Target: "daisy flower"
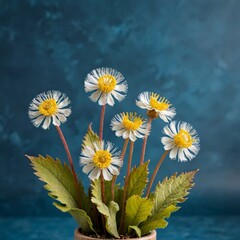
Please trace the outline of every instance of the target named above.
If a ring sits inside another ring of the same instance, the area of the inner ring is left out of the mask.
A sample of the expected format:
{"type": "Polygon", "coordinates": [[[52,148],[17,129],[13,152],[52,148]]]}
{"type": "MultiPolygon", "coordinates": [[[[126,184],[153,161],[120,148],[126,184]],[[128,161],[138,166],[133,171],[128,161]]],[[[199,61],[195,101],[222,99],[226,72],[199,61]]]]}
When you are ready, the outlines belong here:
{"type": "Polygon", "coordinates": [[[178,122],[177,124],[175,120],[168,125],[164,127],[163,132],[163,133],[167,135],[167,138],[166,136],[162,137],[161,141],[162,141],[165,150],[170,150],[170,152],[169,157],[172,159],[176,159],[178,154],[178,161],[184,162],[185,161],[193,159],[198,153],[200,149],[200,141],[196,131],[189,123],[183,122],[178,122]]]}
{"type": "Polygon", "coordinates": [[[119,171],[117,167],[116,166],[120,167],[121,165],[122,167],[122,162],[120,159],[120,152],[116,152],[117,149],[116,149],[112,143],[108,142],[101,141],[99,142],[94,142],[92,145],[86,146],[83,149],[80,158],[80,163],[83,167],[83,172],[86,173],[91,180],[98,179],[102,171],[103,175],[103,178],[108,181],[112,180],[112,175],[119,175],[119,171]]]}
{"type": "Polygon", "coordinates": [[[43,92],[35,97],[30,104],[28,113],[31,120],[34,126],[39,127],[41,124],[43,129],[48,129],[52,121],[53,125],[60,126],[60,124],[66,122],[67,120],[66,116],[67,117],[71,114],[71,110],[69,106],[70,102],[69,98],[64,94],[58,91],[52,91],[43,92]]]}
{"type": "Polygon", "coordinates": [[[123,75],[119,72],[111,68],[99,68],[92,71],[92,72],[87,75],[85,82],[85,92],[93,92],[90,96],[89,98],[94,102],[98,101],[99,105],[103,105],[107,104],[111,106],[115,104],[114,98],[118,100],[118,101],[122,101],[125,98],[128,87],[127,83],[124,79],[123,75]]]}
{"type": "Polygon", "coordinates": [[[171,107],[173,105],[169,103],[169,101],[164,97],[160,97],[160,95],[152,92],[142,92],[138,97],[138,101],[136,101],[136,105],[141,108],[143,109],[147,109],[147,115],[151,118],[155,118],[160,117],[163,121],[168,122],[173,118],[176,114],[175,108],[171,107]]]}
{"type": "Polygon", "coordinates": [[[113,131],[115,131],[116,136],[121,137],[121,136],[125,139],[129,138],[131,141],[135,141],[138,138],[143,138],[148,132],[146,128],[147,126],[147,121],[142,118],[135,113],[130,112],[132,113],[124,113],[118,114],[114,116],[111,122],[111,127],[113,131]]]}

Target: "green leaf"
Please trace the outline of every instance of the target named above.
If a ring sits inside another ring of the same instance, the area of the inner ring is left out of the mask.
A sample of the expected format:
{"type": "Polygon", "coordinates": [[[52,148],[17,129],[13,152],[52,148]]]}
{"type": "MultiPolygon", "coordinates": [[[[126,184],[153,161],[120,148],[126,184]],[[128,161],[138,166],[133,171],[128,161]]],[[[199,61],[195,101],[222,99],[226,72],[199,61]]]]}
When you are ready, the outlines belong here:
{"type": "MultiPolygon", "coordinates": [[[[117,195],[115,196],[115,200],[119,206],[122,206],[123,197],[123,193],[124,191],[123,187],[119,187],[117,195]]],[[[120,225],[120,223],[122,212],[122,208],[120,208],[119,213],[118,211],[116,218],[117,216],[117,225],[120,225]]]]}
{"type": "Polygon", "coordinates": [[[141,197],[137,195],[134,195],[128,199],[126,205],[125,223],[124,230],[125,231],[127,230],[129,226],[137,226],[142,222],[146,220],[151,214],[153,207],[153,201],[145,198],[141,198],[141,197]]]}
{"type": "Polygon", "coordinates": [[[86,146],[92,146],[93,148],[93,142],[99,141],[99,136],[95,133],[93,132],[91,124],[89,124],[88,130],[85,136],[84,137],[82,145],[82,149],[83,148],[86,146]]]}
{"type": "Polygon", "coordinates": [[[162,211],[158,211],[156,212],[145,221],[141,224],[140,224],[139,228],[141,229],[141,234],[143,235],[147,234],[153,230],[157,229],[158,228],[165,228],[168,224],[164,219],[170,217],[171,213],[177,211],[179,208],[175,206],[172,205],[162,211]]]}
{"type": "Polygon", "coordinates": [[[189,193],[189,191],[193,185],[193,179],[198,170],[190,172],[183,173],[178,176],[175,173],[172,177],[164,179],[163,182],[158,184],[153,194],[154,206],[152,211],[152,215],[144,222],[139,226],[141,230],[143,235],[157,228],[164,228],[167,226],[167,222],[163,219],[169,217],[171,213],[176,211],[180,208],[176,206],[177,204],[185,201],[187,199],[185,198],[189,193]]]}
{"type": "Polygon", "coordinates": [[[93,227],[93,226],[92,222],[90,218],[84,210],[76,208],[69,208],[60,204],[55,202],[56,203],[53,203],[55,207],[62,211],[62,212],[66,212],[70,213],[79,225],[81,228],[85,233],[89,233],[93,231],[94,232],[96,233],[93,227]]]}
{"type": "MultiPolygon", "coordinates": [[[[111,189],[112,181],[104,181],[105,191],[106,204],[108,204],[112,199],[111,189]]],[[[114,198],[117,203],[118,198],[119,198],[118,194],[120,186],[120,184],[115,184],[114,189],[114,198]]]]}
{"type": "MultiPolygon", "coordinates": [[[[47,184],[43,187],[49,191],[49,196],[60,203],[53,203],[57,208],[62,211],[71,213],[73,211],[75,216],[76,209],[78,208],[77,201],[77,193],[72,172],[71,171],[67,164],[62,165],[61,161],[58,159],[55,160],[49,156],[44,157],[40,155],[37,157],[27,156],[31,162],[31,164],[35,172],[34,174],[38,176],[40,180],[47,184]]],[[[86,224],[80,226],[84,232],[94,231],[92,225],[91,220],[87,220],[89,227],[84,228],[86,224]]],[[[88,217],[85,211],[83,210],[80,211],[82,216],[86,215],[84,221],[88,217]]],[[[83,189],[79,183],[81,195],[84,196],[85,194],[83,189]]]]}
{"type": "Polygon", "coordinates": [[[80,199],[82,203],[82,207],[84,211],[87,211],[85,212],[89,215],[91,211],[91,201],[89,196],[85,193],[84,188],[81,181],[79,181],[79,187],[80,199]]]}
{"type": "Polygon", "coordinates": [[[148,179],[147,180],[148,172],[148,167],[149,161],[145,163],[136,168],[137,167],[134,167],[131,173],[129,178],[129,182],[126,197],[127,195],[126,199],[134,195],[137,195],[142,196],[144,190],[146,186],[148,179]]]}
{"type": "Polygon", "coordinates": [[[104,215],[106,222],[106,229],[108,232],[108,233],[117,238],[119,238],[120,237],[118,231],[117,232],[116,214],[119,210],[119,207],[117,203],[113,201],[110,201],[108,205],[108,206],[102,202],[101,188],[100,181],[101,180],[95,180],[92,184],[92,196],[91,201],[95,204],[96,204],[98,211],[103,215],[104,215]]]}
{"type": "Polygon", "coordinates": [[[161,210],[166,208],[171,205],[177,205],[177,204],[185,201],[187,199],[185,198],[189,193],[189,191],[194,185],[193,181],[194,177],[198,170],[197,171],[193,171],[185,173],[183,173],[178,176],[175,173],[172,177],[168,178],[165,178],[162,183],[159,182],[153,194],[154,196],[154,207],[153,212],[157,211],[161,211],[161,210]]]}
{"type": "Polygon", "coordinates": [[[128,227],[128,231],[130,234],[133,230],[134,231],[136,235],[140,238],[141,236],[141,229],[139,227],[135,226],[130,226],[128,227]]]}

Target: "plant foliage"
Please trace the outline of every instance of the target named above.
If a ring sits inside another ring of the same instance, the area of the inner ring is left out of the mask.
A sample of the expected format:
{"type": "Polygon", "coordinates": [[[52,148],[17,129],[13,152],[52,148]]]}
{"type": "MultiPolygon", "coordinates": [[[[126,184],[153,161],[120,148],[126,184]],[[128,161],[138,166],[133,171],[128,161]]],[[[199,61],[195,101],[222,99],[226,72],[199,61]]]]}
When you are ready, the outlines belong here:
{"type": "MultiPolygon", "coordinates": [[[[78,209],[77,200],[77,195],[73,175],[70,169],[65,163],[63,166],[59,159],[54,160],[52,157],[48,156],[47,155],[45,159],[43,156],[39,155],[38,157],[34,157],[28,156],[32,166],[35,171],[35,175],[39,177],[40,180],[46,183],[44,187],[49,191],[49,195],[55,200],[58,201],[53,204],[60,210],[64,212],[69,212],[75,219],[79,224],[83,231],[87,233],[94,231],[91,219],[84,210],[78,209]]],[[[86,195],[79,183],[79,189],[82,197],[83,195],[86,199],[86,195]]]]}

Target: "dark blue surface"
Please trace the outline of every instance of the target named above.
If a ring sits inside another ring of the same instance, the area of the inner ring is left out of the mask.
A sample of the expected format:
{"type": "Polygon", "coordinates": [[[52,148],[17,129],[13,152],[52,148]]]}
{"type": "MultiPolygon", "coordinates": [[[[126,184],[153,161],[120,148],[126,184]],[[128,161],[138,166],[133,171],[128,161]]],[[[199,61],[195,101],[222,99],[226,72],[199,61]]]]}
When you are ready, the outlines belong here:
{"type": "MultiPolygon", "coordinates": [[[[160,240],[226,240],[239,240],[240,236],[240,230],[239,226],[240,222],[240,217],[221,217],[217,216],[213,217],[194,217],[172,217],[167,228],[166,229],[157,231],[157,239],[160,240]]],[[[71,218],[7,218],[1,219],[0,217],[0,233],[1,239],[14,240],[46,240],[50,239],[59,240],[73,240],[73,232],[76,225],[71,218]]]]}
{"type": "MultiPolygon", "coordinates": [[[[191,194],[189,199],[178,214],[239,214],[240,180],[240,150],[239,146],[240,136],[239,112],[240,96],[239,66],[240,58],[240,33],[239,29],[240,17],[240,0],[215,0],[123,1],[84,1],[70,0],[66,1],[54,0],[2,1],[0,3],[0,82],[0,180],[0,212],[2,216],[43,216],[60,214],[53,206],[41,184],[33,174],[25,155],[48,154],[66,161],[65,154],[54,127],[47,131],[33,127],[28,118],[27,112],[29,103],[36,94],[49,89],[55,89],[67,93],[71,100],[73,113],[62,127],[70,146],[79,175],[83,175],[78,165],[78,158],[81,147],[81,141],[89,122],[93,122],[93,127],[97,132],[100,107],[89,100],[83,89],[84,77],[94,68],[104,66],[116,68],[125,76],[129,86],[129,92],[126,99],[121,104],[117,103],[114,108],[108,107],[106,113],[105,138],[114,142],[121,148],[123,140],[115,138],[109,127],[110,120],[113,115],[122,111],[135,111],[144,114],[142,110],[137,108],[134,103],[139,93],[146,90],[155,91],[170,99],[177,111],[177,120],[183,120],[192,124],[199,133],[201,140],[201,150],[199,156],[191,162],[183,163],[167,160],[158,175],[159,179],[174,173],[200,168],[196,181],[196,185],[191,194]]],[[[147,156],[152,160],[150,169],[152,171],[163,150],[160,139],[164,123],[160,120],[153,123],[153,134],[149,137],[147,156]]],[[[138,163],[141,141],[138,141],[133,161],[138,163]]],[[[89,185],[87,177],[83,176],[85,185],[89,185]]]]}

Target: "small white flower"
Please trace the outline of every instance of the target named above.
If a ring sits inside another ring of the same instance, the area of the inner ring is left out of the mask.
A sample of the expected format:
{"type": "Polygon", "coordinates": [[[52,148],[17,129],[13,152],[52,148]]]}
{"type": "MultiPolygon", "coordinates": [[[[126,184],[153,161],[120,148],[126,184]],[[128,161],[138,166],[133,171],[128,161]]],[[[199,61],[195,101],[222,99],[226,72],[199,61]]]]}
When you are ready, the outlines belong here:
{"type": "Polygon", "coordinates": [[[163,121],[168,122],[173,118],[176,114],[175,108],[171,107],[172,106],[166,98],[162,97],[159,96],[161,95],[151,92],[142,92],[138,97],[138,101],[136,101],[136,105],[143,109],[147,109],[147,115],[152,118],[155,118],[160,117],[163,121]]]}
{"type": "Polygon", "coordinates": [[[172,159],[176,159],[178,154],[178,161],[184,162],[185,161],[193,159],[198,153],[200,149],[200,141],[196,131],[189,123],[183,122],[178,122],[177,124],[175,120],[168,125],[164,127],[163,132],[163,133],[167,135],[167,138],[166,136],[162,137],[161,141],[162,141],[165,150],[171,150],[169,156],[172,159]]]}
{"type": "Polygon", "coordinates": [[[91,145],[87,146],[84,147],[81,154],[80,159],[80,163],[83,167],[83,172],[86,173],[91,180],[98,179],[102,170],[103,176],[103,178],[108,181],[112,180],[112,175],[119,175],[119,172],[117,167],[115,166],[122,166],[122,162],[120,159],[120,152],[116,152],[117,150],[112,143],[108,142],[100,141],[101,142],[96,142],[91,145]]]}
{"type": "Polygon", "coordinates": [[[121,137],[121,136],[125,139],[129,138],[131,141],[135,141],[138,138],[142,138],[148,133],[146,129],[147,125],[147,121],[143,119],[135,113],[122,113],[113,117],[112,121],[111,122],[111,127],[113,131],[116,131],[116,136],[121,137]]]}
{"type": "Polygon", "coordinates": [[[111,68],[99,68],[92,71],[92,72],[87,75],[85,82],[85,92],[93,92],[90,96],[89,98],[94,102],[98,101],[99,105],[103,105],[107,104],[111,106],[115,104],[114,98],[118,100],[118,101],[122,101],[125,98],[128,87],[127,83],[124,79],[123,75],[119,72],[111,68]]]}
{"type": "Polygon", "coordinates": [[[70,102],[69,98],[64,94],[58,91],[52,91],[43,92],[35,97],[30,104],[28,113],[31,120],[34,125],[34,126],[39,127],[42,123],[42,128],[44,129],[48,129],[52,121],[53,125],[60,126],[60,124],[66,122],[67,120],[66,116],[67,118],[71,113],[71,109],[67,106],[71,103],[70,102]]]}

